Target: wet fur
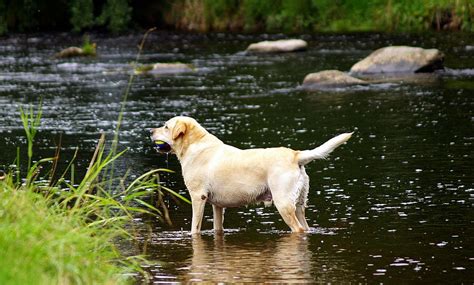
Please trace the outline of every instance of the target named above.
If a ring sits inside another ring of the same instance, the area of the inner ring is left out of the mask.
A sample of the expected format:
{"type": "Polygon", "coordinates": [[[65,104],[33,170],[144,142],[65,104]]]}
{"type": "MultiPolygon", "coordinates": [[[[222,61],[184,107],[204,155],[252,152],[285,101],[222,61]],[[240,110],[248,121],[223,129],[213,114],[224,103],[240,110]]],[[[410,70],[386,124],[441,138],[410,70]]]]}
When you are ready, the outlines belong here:
{"type": "Polygon", "coordinates": [[[212,203],[214,216],[214,231],[219,232],[223,231],[224,208],[237,207],[254,203],[265,202],[267,206],[272,200],[284,220],[294,233],[309,230],[305,217],[305,211],[309,186],[309,178],[305,171],[304,165],[315,159],[324,158],[337,147],[348,140],[352,133],[342,134],[330,140],[319,147],[312,150],[298,151],[283,147],[271,148],[249,149],[242,150],[224,143],[206,130],[196,121],[189,117],[174,117],[165,123],[164,127],[152,129],[152,140],[162,140],[169,144],[181,163],[184,180],[191,196],[193,212],[191,234],[200,233],[204,209],[206,202],[212,203]]]}

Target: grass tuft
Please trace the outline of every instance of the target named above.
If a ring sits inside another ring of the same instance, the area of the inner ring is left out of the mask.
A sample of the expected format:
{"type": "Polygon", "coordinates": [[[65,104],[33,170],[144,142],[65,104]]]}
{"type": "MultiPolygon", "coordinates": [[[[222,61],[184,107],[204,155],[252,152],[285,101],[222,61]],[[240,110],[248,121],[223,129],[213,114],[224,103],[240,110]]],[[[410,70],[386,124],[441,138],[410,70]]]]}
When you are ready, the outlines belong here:
{"type": "Polygon", "coordinates": [[[0,259],[0,284],[114,284],[124,280],[119,275],[127,271],[127,266],[123,267],[113,261],[121,257],[111,241],[117,236],[117,232],[111,228],[94,226],[89,226],[84,216],[70,213],[52,199],[47,199],[41,194],[25,188],[14,188],[8,183],[0,182],[0,251],[3,255],[0,259]]]}
{"type": "Polygon", "coordinates": [[[96,56],[96,45],[95,43],[91,43],[90,40],[89,36],[85,35],[87,36],[84,36],[82,48],[82,55],[85,56],[96,56]]]}

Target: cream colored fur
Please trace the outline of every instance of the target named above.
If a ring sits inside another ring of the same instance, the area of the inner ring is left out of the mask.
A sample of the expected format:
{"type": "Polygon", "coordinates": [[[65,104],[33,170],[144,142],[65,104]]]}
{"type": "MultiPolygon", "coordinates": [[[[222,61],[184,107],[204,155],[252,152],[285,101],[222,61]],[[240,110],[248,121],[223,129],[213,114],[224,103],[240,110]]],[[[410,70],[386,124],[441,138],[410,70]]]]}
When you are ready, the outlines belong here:
{"type": "Polygon", "coordinates": [[[273,201],[283,219],[294,232],[302,232],[309,229],[305,216],[305,210],[309,186],[309,179],[304,169],[304,165],[315,159],[326,158],[332,151],[351,137],[352,133],[345,133],[331,139],[322,145],[312,150],[298,151],[283,147],[258,149],[248,149],[242,150],[224,143],[206,130],[193,118],[180,116],[169,119],[162,128],[152,129],[151,140],[162,140],[171,145],[172,150],[177,156],[181,164],[183,177],[190,194],[193,212],[191,233],[195,234],[200,232],[206,202],[212,203],[214,218],[214,231],[223,232],[224,209],[230,207],[237,207],[253,203],[273,201]]]}

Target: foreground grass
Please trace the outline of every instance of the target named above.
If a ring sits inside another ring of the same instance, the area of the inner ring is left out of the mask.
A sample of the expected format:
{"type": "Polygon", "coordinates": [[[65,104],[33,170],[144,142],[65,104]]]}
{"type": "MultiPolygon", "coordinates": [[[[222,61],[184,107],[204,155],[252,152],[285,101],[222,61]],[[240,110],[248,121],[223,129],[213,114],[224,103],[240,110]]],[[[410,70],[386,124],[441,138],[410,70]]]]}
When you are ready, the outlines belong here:
{"type": "Polygon", "coordinates": [[[121,256],[112,243],[113,238],[117,236],[117,232],[107,228],[88,226],[82,215],[68,214],[63,208],[53,204],[42,194],[34,193],[24,188],[14,189],[0,182],[0,284],[113,284],[125,281],[120,275],[131,268],[114,262],[121,256]]]}
{"type": "Polygon", "coordinates": [[[124,153],[106,152],[104,136],[99,139],[98,144],[85,175],[79,181],[73,182],[76,175],[73,166],[74,159],[62,174],[55,173],[58,156],[33,162],[32,144],[40,122],[41,111],[34,117],[31,109],[29,114],[23,113],[22,118],[28,143],[28,170],[20,173],[20,166],[0,175],[0,284],[113,284],[126,282],[125,272],[140,272],[138,262],[144,262],[140,256],[124,257],[116,248],[115,243],[119,239],[132,239],[134,234],[130,230],[131,221],[136,213],[155,215],[159,218],[168,216],[167,210],[161,199],[163,192],[168,192],[181,199],[187,201],[184,197],[159,184],[158,172],[169,170],[159,169],[148,171],[126,185],[127,177],[111,177],[106,175],[114,161],[124,153]],[[153,205],[147,202],[155,196],[159,197],[153,205]]]}

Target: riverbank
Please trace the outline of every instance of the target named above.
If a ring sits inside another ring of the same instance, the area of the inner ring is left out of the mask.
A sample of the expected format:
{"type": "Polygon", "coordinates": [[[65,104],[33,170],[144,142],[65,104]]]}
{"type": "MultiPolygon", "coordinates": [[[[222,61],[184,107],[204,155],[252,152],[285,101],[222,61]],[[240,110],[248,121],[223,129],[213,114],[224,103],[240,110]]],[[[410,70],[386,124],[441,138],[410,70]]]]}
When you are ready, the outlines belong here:
{"type": "Polygon", "coordinates": [[[130,275],[136,275],[141,271],[138,262],[146,262],[140,256],[126,256],[117,248],[118,240],[133,240],[135,233],[130,225],[135,213],[144,213],[160,217],[161,213],[167,213],[165,206],[158,201],[154,203],[160,210],[142,199],[150,199],[155,193],[161,196],[161,189],[157,182],[156,173],[167,170],[159,169],[150,171],[142,175],[127,185],[122,184],[126,177],[106,178],[111,171],[110,164],[124,152],[115,155],[105,154],[103,141],[101,137],[95,156],[92,160],[84,177],[75,184],[73,177],[77,175],[73,168],[68,169],[59,178],[55,172],[56,158],[42,159],[31,165],[21,179],[19,171],[13,170],[6,173],[0,172],[0,251],[2,255],[0,262],[0,284],[117,284],[128,283],[130,275]],[[122,181],[121,186],[115,186],[113,181],[122,181]],[[66,173],[71,176],[70,180],[65,178],[66,173]],[[52,168],[47,167],[52,162],[52,168]],[[48,168],[44,173],[42,168],[48,168]]]}
{"type": "Polygon", "coordinates": [[[336,33],[353,32],[418,32],[431,30],[442,31],[474,31],[474,2],[467,0],[413,0],[379,0],[365,1],[347,0],[337,1],[323,0],[319,1],[305,0],[298,1],[288,0],[273,1],[269,0],[215,1],[206,0],[148,1],[134,1],[118,0],[100,1],[74,0],[69,4],[61,0],[46,1],[22,1],[0,4],[0,35],[10,32],[72,31],[79,32],[98,30],[117,34],[136,29],[142,30],[152,27],[190,31],[208,32],[212,31],[227,32],[283,32],[287,33],[326,32],[336,33]]]}
{"type": "Polygon", "coordinates": [[[210,30],[219,31],[279,32],[361,32],[416,32],[428,30],[453,30],[474,31],[474,4],[469,1],[452,1],[446,0],[416,1],[402,0],[398,1],[386,0],[362,1],[330,1],[326,0],[320,1],[305,0],[301,1],[284,0],[276,1],[262,1],[248,0],[236,2],[230,1],[183,0],[172,3],[171,11],[165,18],[168,23],[179,29],[194,30],[205,32],[210,30]]]}
{"type": "Polygon", "coordinates": [[[132,224],[133,214],[144,213],[159,217],[163,212],[166,218],[167,210],[161,199],[152,202],[156,193],[161,198],[161,188],[157,174],[165,169],[151,170],[141,175],[129,183],[130,179],[125,176],[114,175],[114,161],[126,152],[106,151],[105,136],[101,136],[83,177],[79,177],[78,173],[74,166],[78,150],[65,168],[58,172],[60,146],[53,157],[33,160],[33,144],[40,125],[42,110],[40,101],[37,113],[33,114],[32,106],[27,112],[20,108],[28,149],[27,156],[28,168],[21,167],[20,148],[17,148],[16,164],[0,171],[0,251],[2,255],[0,262],[0,284],[119,284],[127,282],[127,273],[137,274],[140,270],[137,261],[142,259],[137,256],[126,256],[117,249],[117,240],[132,240],[134,235],[132,224]]]}
{"type": "Polygon", "coordinates": [[[41,194],[35,193],[24,188],[11,188],[8,183],[0,182],[0,251],[2,255],[0,262],[0,284],[110,284],[123,283],[120,277],[128,269],[114,261],[121,256],[111,242],[117,233],[107,228],[93,227],[88,226],[83,216],[71,214],[55,205],[41,194]]]}

